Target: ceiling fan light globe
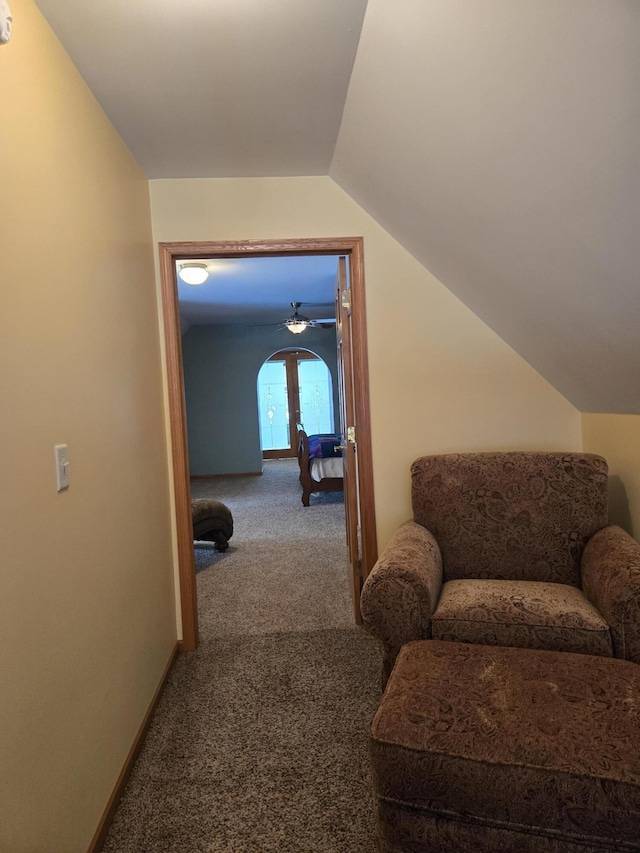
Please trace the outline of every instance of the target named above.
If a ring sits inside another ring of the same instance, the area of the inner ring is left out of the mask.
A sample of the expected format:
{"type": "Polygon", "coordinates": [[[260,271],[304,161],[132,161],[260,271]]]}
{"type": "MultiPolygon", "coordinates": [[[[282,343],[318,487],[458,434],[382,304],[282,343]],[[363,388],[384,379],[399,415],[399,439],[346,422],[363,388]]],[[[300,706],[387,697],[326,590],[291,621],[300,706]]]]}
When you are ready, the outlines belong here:
{"type": "Polygon", "coordinates": [[[287,329],[295,334],[299,334],[303,332],[307,328],[309,324],[308,322],[296,322],[294,323],[286,323],[287,329]]]}
{"type": "Polygon", "coordinates": [[[209,275],[207,267],[205,264],[197,263],[181,264],[178,274],[182,281],[191,285],[198,285],[202,284],[207,280],[209,275]]]}

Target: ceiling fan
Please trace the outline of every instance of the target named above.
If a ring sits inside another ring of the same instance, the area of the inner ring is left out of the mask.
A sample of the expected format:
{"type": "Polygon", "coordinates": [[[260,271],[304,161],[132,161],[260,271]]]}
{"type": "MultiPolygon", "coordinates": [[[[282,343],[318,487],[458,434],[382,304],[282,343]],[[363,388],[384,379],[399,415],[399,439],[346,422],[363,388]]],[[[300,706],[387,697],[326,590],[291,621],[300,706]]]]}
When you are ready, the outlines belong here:
{"type": "MultiPolygon", "coordinates": [[[[324,329],[333,328],[336,323],[335,317],[325,317],[314,320],[300,313],[298,309],[304,304],[301,302],[292,302],[293,313],[280,323],[273,324],[279,329],[287,329],[295,335],[300,335],[306,329],[324,329]]],[[[324,308],[333,307],[333,302],[305,302],[304,305],[316,305],[324,308]]]]}
{"type": "Polygon", "coordinates": [[[283,321],[282,327],[286,328],[291,332],[295,334],[300,334],[310,327],[317,327],[326,328],[336,323],[336,318],[311,319],[299,313],[298,309],[302,306],[302,302],[292,302],[291,305],[294,310],[293,314],[283,321]]]}
{"type": "Polygon", "coordinates": [[[319,308],[334,308],[334,303],[311,303],[291,302],[291,306],[294,310],[290,316],[279,322],[275,322],[251,324],[257,326],[272,326],[276,331],[287,329],[294,334],[300,334],[308,328],[319,328],[326,329],[335,327],[336,321],[335,317],[331,317],[312,319],[298,312],[302,304],[319,308]]]}

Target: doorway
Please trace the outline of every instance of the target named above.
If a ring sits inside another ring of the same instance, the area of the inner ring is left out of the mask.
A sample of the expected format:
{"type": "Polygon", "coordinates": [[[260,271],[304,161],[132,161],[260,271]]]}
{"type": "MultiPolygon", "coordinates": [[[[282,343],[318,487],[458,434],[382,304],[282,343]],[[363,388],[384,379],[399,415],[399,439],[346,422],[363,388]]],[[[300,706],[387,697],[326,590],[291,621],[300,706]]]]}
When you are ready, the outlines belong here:
{"type": "Polygon", "coordinates": [[[334,418],[333,385],[331,373],[325,361],[311,350],[284,349],[269,357],[263,364],[258,374],[258,406],[262,454],[264,459],[297,457],[298,448],[297,424],[303,424],[307,433],[336,433],[336,427],[334,418]]]}
{"type": "Polygon", "coordinates": [[[347,301],[343,293],[338,308],[349,321],[351,345],[349,393],[357,429],[357,454],[356,449],[356,427],[350,425],[354,452],[346,455],[356,467],[350,479],[358,505],[359,535],[350,539],[350,548],[357,547],[357,554],[349,556],[354,572],[359,573],[355,585],[354,612],[359,622],[359,588],[376,561],[377,553],[370,425],[363,250],[362,238],[319,238],[319,239],[272,241],[161,243],[159,247],[170,425],[182,625],[181,650],[193,650],[198,643],[197,603],[193,552],[190,491],[180,326],[175,265],[177,259],[204,258],[276,257],[286,255],[344,255],[349,265],[349,296],[347,301]]]}

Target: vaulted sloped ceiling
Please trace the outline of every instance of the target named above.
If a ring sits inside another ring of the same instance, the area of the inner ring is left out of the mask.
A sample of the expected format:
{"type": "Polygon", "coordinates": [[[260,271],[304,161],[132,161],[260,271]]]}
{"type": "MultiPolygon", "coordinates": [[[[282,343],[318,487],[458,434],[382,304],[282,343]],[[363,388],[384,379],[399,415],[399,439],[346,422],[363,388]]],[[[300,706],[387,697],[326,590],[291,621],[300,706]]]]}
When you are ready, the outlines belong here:
{"type": "Polygon", "coordinates": [[[148,178],[248,177],[328,174],[367,0],[36,0],[40,8],[148,178]]]}
{"type": "Polygon", "coordinates": [[[640,412],[640,3],[630,0],[498,0],[369,0],[330,175],[437,277],[582,411],[640,412]]]}
{"type": "MultiPolygon", "coordinates": [[[[640,413],[640,2],[633,0],[312,0],[136,0],[128,3],[79,0],[36,1],[149,178],[329,175],[581,411],[640,413]]],[[[389,298],[399,298],[399,282],[390,282],[389,298]]]]}

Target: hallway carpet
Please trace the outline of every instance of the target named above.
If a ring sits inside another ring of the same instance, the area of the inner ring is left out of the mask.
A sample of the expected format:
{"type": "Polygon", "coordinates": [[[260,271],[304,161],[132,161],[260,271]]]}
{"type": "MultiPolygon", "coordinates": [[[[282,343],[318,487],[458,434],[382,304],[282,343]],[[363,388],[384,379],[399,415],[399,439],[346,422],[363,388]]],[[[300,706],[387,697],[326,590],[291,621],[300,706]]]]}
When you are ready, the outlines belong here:
{"type": "Polygon", "coordinates": [[[178,657],[105,844],[104,853],[361,853],[375,851],[371,787],[367,749],[369,725],[380,698],[379,684],[380,654],[376,643],[353,623],[348,588],[342,495],[325,494],[312,497],[309,509],[301,506],[296,460],[266,461],[263,477],[224,478],[192,482],[193,497],[214,497],[230,506],[236,528],[227,553],[197,549],[200,645],[196,652],[178,657]]]}

